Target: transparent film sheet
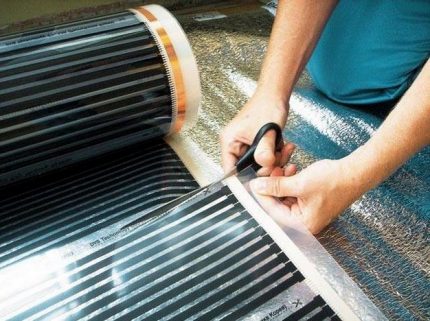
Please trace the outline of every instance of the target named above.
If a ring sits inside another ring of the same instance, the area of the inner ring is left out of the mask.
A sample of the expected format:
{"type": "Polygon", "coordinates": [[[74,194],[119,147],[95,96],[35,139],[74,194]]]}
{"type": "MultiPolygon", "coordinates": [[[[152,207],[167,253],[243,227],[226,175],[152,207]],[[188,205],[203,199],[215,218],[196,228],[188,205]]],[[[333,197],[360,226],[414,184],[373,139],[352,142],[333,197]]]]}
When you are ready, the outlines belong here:
{"type": "Polygon", "coordinates": [[[354,282],[311,233],[310,233],[299,220],[286,216],[279,201],[271,201],[269,206],[264,198],[254,194],[249,190],[248,182],[257,176],[255,172],[249,168],[240,173],[239,178],[231,177],[226,183],[246,209],[268,233],[284,252],[299,269],[306,279],[306,283],[317,293],[321,295],[341,319],[350,320],[356,319],[361,320],[388,320],[382,313],[354,282]]]}
{"type": "Polygon", "coordinates": [[[69,258],[75,258],[93,252],[108,241],[116,240],[127,231],[118,229],[148,212],[194,190],[199,187],[183,163],[171,148],[162,140],[152,142],[145,147],[139,144],[93,159],[55,173],[20,183],[14,186],[0,189],[0,269],[18,262],[39,256],[52,250],[69,258]]]}
{"type": "MultiPolygon", "coordinates": [[[[325,275],[315,268],[315,262],[305,258],[303,253],[261,209],[236,176],[195,191],[147,214],[136,221],[118,227],[118,233],[91,253],[72,258],[62,255],[61,251],[52,250],[32,259],[33,270],[29,271],[28,262],[22,261],[0,271],[0,280],[4,286],[1,297],[0,316],[1,320],[40,320],[44,319],[85,320],[104,320],[112,318],[118,320],[142,319],[149,320],[236,320],[240,319],[263,320],[293,320],[302,317],[318,319],[349,320],[359,319],[367,320],[384,318],[363,296],[360,290],[344,274],[335,282],[327,277],[328,271],[339,277],[339,268],[335,263],[325,269],[325,275]],[[341,300],[337,287],[341,287],[344,292],[341,300]],[[362,310],[358,312],[352,309],[353,303],[362,310]]],[[[240,177],[244,183],[253,176],[248,172],[240,177]]],[[[78,247],[85,253],[82,243],[78,247]]]]}

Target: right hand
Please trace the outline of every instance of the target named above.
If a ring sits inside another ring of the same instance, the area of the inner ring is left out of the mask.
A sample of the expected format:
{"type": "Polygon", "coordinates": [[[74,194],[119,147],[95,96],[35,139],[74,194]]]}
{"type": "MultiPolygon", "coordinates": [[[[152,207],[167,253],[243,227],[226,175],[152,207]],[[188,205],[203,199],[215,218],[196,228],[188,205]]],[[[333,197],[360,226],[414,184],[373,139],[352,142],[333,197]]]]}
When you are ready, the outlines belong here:
{"type": "Polygon", "coordinates": [[[290,164],[283,169],[276,167],[269,177],[257,178],[250,182],[251,189],[263,209],[276,221],[283,227],[288,227],[293,220],[300,220],[311,233],[317,234],[342,213],[355,201],[367,191],[367,182],[372,178],[367,175],[358,175],[354,169],[357,162],[354,156],[351,155],[339,160],[331,160],[325,159],[313,163],[297,174],[295,165],[290,164]]]}
{"type": "MultiPolygon", "coordinates": [[[[224,170],[226,172],[230,171],[252,143],[259,129],[267,123],[274,122],[284,129],[288,114],[288,105],[271,98],[264,94],[256,92],[235,117],[224,129],[221,134],[222,161],[224,170]]],[[[255,152],[254,156],[258,164],[262,166],[258,173],[259,175],[264,176],[270,175],[273,169],[278,166],[282,167],[289,159],[295,147],[292,143],[284,144],[281,152],[275,153],[275,147],[276,133],[272,130],[267,133],[260,142],[255,152]]]]}

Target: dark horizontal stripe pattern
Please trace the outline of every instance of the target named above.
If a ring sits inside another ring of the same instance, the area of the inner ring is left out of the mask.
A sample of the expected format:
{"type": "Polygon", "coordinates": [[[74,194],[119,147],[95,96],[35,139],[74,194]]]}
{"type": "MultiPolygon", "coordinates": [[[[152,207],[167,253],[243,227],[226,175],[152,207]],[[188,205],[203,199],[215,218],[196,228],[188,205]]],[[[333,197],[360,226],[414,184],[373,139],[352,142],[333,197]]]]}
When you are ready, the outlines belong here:
{"type": "Polygon", "coordinates": [[[166,134],[170,127],[172,119],[172,105],[171,90],[162,57],[150,31],[130,11],[102,17],[0,38],[0,186],[11,182],[57,168],[113,150],[119,146],[124,146],[166,134]]]}
{"type": "MultiPolygon", "coordinates": [[[[55,287],[56,279],[49,279],[38,285],[38,290],[42,295],[9,316],[9,320],[95,320],[131,320],[136,318],[147,320],[210,320],[214,319],[235,320],[247,315],[294,285],[302,282],[304,278],[294,265],[270,237],[246,211],[226,186],[211,191],[207,190],[193,196],[167,214],[149,224],[140,226],[114,243],[105,246],[63,267],[60,278],[68,282],[65,288],[47,291],[55,287]]],[[[315,321],[336,316],[320,297],[316,296],[313,301],[290,316],[291,319],[306,317],[308,313],[315,321]]],[[[58,195],[62,195],[63,189],[51,184],[51,189],[58,195]]],[[[25,194],[26,199],[36,205],[44,205],[32,199],[31,194],[25,194]]],[[[17,199],[10,195],[9,202],[16,203],[17,199]]],[[[100,172],[108,170],[100,165],[100,172]]],[[[79,182],[79,177],[73,177],[75,181],[79,182]]]]}
{"type": "Polygon", "coordinates": [[[298,310],[293,313],[282,321],[291,321],[308,320],[315,321],[326,320],[330,320],[339,321],[340,319],[318,294],[313,300],[302,307],[298,310]]]}
{"type": "Polygon", "coordinates": [[[18,262],[22,260],[68,244],[134,215],[155,206],[163,204],[193,190],[198,186],[174,152],[163,142],[148,142],[149,147],[143,148],[140,144],[81,163],[71,168],[9,187],[0,189],[2,197],[0,201],[0,267],[4,267],[18,262]]]}

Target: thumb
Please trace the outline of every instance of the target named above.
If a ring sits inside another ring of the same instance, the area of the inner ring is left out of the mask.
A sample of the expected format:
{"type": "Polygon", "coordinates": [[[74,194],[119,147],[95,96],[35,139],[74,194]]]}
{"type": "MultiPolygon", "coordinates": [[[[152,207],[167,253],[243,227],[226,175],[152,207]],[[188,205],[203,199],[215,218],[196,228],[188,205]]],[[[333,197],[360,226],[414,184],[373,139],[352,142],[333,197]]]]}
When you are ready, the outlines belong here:
{"type": "Polygon", "coordinates": [[[250,183],[251,189],[255,192],[259,194],[278,197],[284,197],[291,196],[295,197],[299,196],[299,187],[297,175],[289,177],[284,177],[280,176],[278,177],[263,177],[254,179],[250,183]]]}

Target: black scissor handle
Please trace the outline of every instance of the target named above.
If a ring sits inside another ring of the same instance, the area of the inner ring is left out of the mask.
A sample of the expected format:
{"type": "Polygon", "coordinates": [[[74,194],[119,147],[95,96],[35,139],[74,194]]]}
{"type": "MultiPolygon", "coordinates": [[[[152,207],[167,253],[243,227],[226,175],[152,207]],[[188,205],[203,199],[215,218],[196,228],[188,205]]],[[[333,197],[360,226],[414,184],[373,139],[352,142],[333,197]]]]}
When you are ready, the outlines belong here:
{"type": "Polygon", "coordinates": [[[283,143],[282,130],[278,124],[271,122],[262,126],[256,135],[251,145],[242,157],[237,161],[236,166],[238,172],[251,165],[256,171],[262,167],[255,161],[254,154],[257,147],[259,143],[263,137],[267,132],[271,130],[275,130],[276,134],[276,145],[275,151],[279,151],[282,149],[283,143]]]}

